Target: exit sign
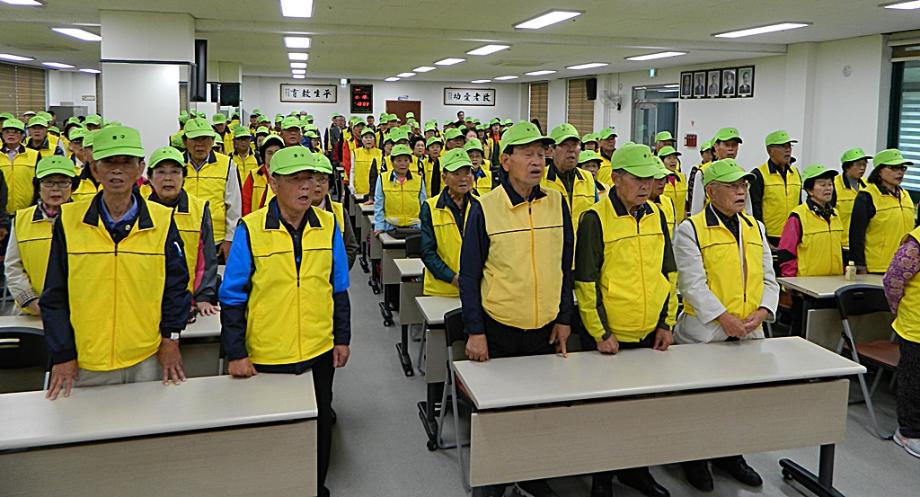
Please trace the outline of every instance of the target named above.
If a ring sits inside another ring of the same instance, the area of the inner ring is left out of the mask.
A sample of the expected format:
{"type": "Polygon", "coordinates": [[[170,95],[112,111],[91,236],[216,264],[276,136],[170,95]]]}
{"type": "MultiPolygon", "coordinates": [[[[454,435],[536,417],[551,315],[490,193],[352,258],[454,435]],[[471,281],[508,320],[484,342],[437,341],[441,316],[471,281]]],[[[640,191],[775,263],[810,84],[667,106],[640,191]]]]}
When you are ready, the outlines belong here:
{"type": "Polygon", "coordinates": [[[373,114],[373,85],[365,85],[353,84],[351,87],[351,113],[360,113],[373,114]]]}

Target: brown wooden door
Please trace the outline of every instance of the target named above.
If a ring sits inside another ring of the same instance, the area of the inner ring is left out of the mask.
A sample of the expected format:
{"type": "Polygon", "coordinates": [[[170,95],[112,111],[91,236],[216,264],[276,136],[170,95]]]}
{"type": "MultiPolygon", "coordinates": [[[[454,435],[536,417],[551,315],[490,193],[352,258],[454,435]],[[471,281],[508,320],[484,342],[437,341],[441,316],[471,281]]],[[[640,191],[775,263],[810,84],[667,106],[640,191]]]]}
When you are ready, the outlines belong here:
{"type": "Polygon", "coordinates": [[[386,113],[396,114],[399,118],[401,124],[405,124],[406,120],[405,116],[407,112],[413,112],[415,116],[415,120],[420,123],[423,123],[421,116],[421,102],[419,101],[386,100],[386,113]]]}

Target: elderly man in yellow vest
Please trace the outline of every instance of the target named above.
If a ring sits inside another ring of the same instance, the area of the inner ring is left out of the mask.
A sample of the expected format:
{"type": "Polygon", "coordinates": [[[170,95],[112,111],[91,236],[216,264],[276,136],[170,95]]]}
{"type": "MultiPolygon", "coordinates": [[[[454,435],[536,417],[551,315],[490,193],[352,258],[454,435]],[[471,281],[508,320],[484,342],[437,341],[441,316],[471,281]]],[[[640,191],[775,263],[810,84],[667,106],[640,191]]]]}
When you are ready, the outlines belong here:
{"type": "MultiPolygon", "coordinates": [[[[679,226],[675,238],[675,256],[679,273],[678,286],[684,298],[684,309],[678,319],[675,335],[676,343],[705,343],[744,339],[763,338],[762,322],[774,319],[779,295],[769,244],[762,224],[744,212],[750,176],[731,159],[724,159],[712,163],[703,173],[703,180],[710,203],[703,211],[690,217],[679,226]]],[[[745,485],[757,487],[762,485],[761,478],[740,455],[715,459],[711,461],[745,485]]],[[[688,481],[699,490],[711,491],[713,483],[707,460],[683,463],[688,481]]]]}
{"type": "Polygon", "coordinates": [[[209,204],[213,222],[214,240],[218,247],[218,254],[223,260],[227,258],[235,229],[241,216],[242,206],[241,185],[240,174],[236,164],[226,155],[212,151],[216,135],[209,122],[203,118],[192,118],[187,121],[184,128],[184,135],[188,173],[185,179],[184,187],[187,192],[209,204]]]}
{"type": "Polygon", "coordinates": [[[792,165],[792,146],[797,140],[792,139],[786,131],[780,130],[771,133],[764,139],[769,158],[767,162],[753,170],[750,185],[750,194],[751,212],[753,217],[764,224],[768,240],[773,248],[778,245],[786,221],[789,215],[801,202],[802,182],[800,172],[792,165]]]}
{"type": "Polygon", "coordinates": [[[180,382],[185,380],[178,344],[179,333],[184,329],[190,304],[187,269],[180,234],[172,218],[172,209],[145,200],[134,188],[143,171],[143,150],[139,133],[134,128],[111,126],[99,131],[95,137],[92,168],[104,189],[91,199],[63,205],[53,229],[50,256],[40,305],[44,330],[53,365],[47,398],[54,400],[62,390],[67,397],[75,383],[77,387],[157,380],[180,382]]]}
{"type": "MultiPolygon", "coordinates": [[[[35,173],[35,168],[41,156],[38,151],[28,148],[22,143],[26,125],[18,119],[7,119],[2,126],[2,149],[0,149],[0,170],[3,174],[3,185],[0,185],[0,196],[5,204],[5,213],[11,215],[20,209],[28,207],[33,204],[34,191],[33,180],[35,173]]],[[[2,232],[4,238],[7,229],[5,225],[2,232]]]]}
{"type": "Polygon", "coordinates": [[[599,195],[592,174],[577,167],[581,142],[576,128],[570,124],[565,123],[556,127],[551,131],[550,136],[555,142],[551,163],[547,166],[541,186],[546,189],[553,189],[562,193],[568,204],[573,223],[573,229],[577,232],[579,220],[582,214],[598,201],[599,195]]]}

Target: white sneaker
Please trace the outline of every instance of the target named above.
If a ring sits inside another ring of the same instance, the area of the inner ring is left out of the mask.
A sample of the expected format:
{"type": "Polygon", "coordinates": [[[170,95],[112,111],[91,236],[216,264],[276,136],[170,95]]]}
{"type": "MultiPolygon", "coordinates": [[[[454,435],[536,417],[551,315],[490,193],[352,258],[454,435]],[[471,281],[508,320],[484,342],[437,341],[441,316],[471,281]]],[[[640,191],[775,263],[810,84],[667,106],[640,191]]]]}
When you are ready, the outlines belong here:
{"type": "Polygon", "coordinates": [[[905,449],[910,454],[915,457],[920,458],[920,438],[910,438],[904,437],[901,433],[899,428],[895,433],[893,437],[894,442],[905,449]]]}

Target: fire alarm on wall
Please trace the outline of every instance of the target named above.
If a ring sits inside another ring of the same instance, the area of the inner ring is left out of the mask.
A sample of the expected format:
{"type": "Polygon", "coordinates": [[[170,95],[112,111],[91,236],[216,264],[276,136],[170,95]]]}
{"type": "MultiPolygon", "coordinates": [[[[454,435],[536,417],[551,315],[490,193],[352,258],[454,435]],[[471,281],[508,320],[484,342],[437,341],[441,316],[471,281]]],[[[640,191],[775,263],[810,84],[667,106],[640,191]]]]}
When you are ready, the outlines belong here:
{"type": "Polygon", "coordinates": [[[695,134],[686,134],[684,140],[684,146],[688,148],[693,148],[697,147],[697,135],[695,134]]]}

